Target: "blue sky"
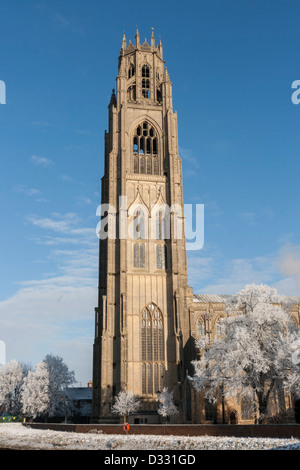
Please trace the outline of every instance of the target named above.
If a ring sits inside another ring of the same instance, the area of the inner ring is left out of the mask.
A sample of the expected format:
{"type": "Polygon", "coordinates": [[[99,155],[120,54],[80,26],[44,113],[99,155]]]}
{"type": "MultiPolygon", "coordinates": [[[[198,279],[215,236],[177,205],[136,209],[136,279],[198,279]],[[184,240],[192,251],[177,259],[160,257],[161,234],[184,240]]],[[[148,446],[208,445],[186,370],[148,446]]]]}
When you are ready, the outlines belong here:
{"type": "Polygon", "coordinates": [[[0,78],[6,85],[6,105],[0,105],[1,216],[0,251],[0,337],[6,344],[7,361],[14,359],[35,364],[49,353],[61,355],[76,374],[77,380],[84,385],[91,378],[94,320],[97,292],[98,241],[95,234],[97,206],[100,202],[100,182],[103,172],[103,138],[107,123],[107,108],[117,73],[117,64],[123,33],[133,41],[137,24],[141,38],[149,40],[153,26],[157,43],[161,37],[166,63],[173,86],[173,103],[178,116],[180,154],[183,164],[184,202],[205,205],[205,242],[202,250],[188,252],[189,283],[197,293],[234,293],[248,283],[267,283],[287,295],[300,295],[299,178],[300,106],[291,103],[292,81],[300,79],[299,56],[300,31],[299,27],[300,5],[297,0],[240,0],[157,1],[149,3],[89,0],[14,0],[0,4],[1,51],[0,78]]]}

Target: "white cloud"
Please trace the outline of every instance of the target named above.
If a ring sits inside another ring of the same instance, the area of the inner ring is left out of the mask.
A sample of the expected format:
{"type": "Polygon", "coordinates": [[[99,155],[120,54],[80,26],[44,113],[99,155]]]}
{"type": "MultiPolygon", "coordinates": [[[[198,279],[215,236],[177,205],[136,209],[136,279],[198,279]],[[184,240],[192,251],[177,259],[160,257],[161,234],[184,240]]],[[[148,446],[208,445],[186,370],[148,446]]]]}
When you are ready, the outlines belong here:
{"type": "Polygon", "coordinates": [[[189,279],[196,281],[198,285],[198,283],[203,281],[211,276],[213,272],[214,264],[215,260],[211,257],[206,257],[200,254],[199,256],[194,252],[192,252],[192,255],[188,253],[187,255],[188,275],[189,279]]]}
{"type": "Polygon", "coordinates": [[[70,232],[78,222],[78,218],[76,214],[72,213],[68,213],[63,215],[57,213],[53,213],[51,217],[39,217],[35,215],[29,216],[26,219],[34,225],[39,227],[43,229],[49,229],[56,232],[63,233],[70,233],[70,232]]]}
{"type": "Polygon", "coordinates": [[[60,176],[60,179],[65,182],[72,182],[72,183],[76,182],[74,178],[68,175],[64,174],[60,176]]]}
{"type": "Polygon", "coordinates": [[[182,159],[186,160],[186,162],[193,165],[193,167],[199,167],[199,161],[194,155],[193,151],[189,149],[185,149],[181,147],[179,149],[179,153],[182,159]]]}
{"type": "Polygon", "coordinates": [[[40,190],[36,188],[28,187],[24,185],[14,185],[13,187],[13,191],[21,193],[31,197],[33,196],[33,197],[37,196],[41,194],[40,190]]]}
{"type": "MultiPolygon", "coordinates": [[[[54,213],[49,217],[41,217],[34,214],[26,217],[26,220],[39,228],[65,235],[80,237],[82,242],[84,237],[92,242],[96,236],[96,223],[95,228],[85,227],[80,226],[81,220],[76,213],[69,212],[65,214],[54,213]]],[[[48,236],[48,244],[49,242],[49,234],[48,236]]]]}
{"type": "Polygon", "coordinates": [[[35,155],[32,155],[30,159],[30,160],[34,165],[38,166],[42,166],[47,167],[53,164],[52,160],[48,159],[48,158],[35,155]]]}
{"type": "Polygon", "coordinates": [[[300,295],[300,245],[294,245],[289,243],[281,248],[277,262],[282,275],[292,279],[297,286],[298,290],[298,295],[300,295]]]}
{"type": "Polygon", "coordinates": [[[240,290],[246,285],[251,283],[260,284],[267,284],[277,289],[279,294],[284,295],[298,296],[300,284],[300,257],[295,259],[295,251],[292,252],[282,251],[278,260],[278,253],[265,256],[248,259],[244,258],[227,260],[211,257],[204,258],[201,263],[195,255],[189,262],[189,282],[195,293],[199,292],[210,294],[234,294],[240,290]]]}

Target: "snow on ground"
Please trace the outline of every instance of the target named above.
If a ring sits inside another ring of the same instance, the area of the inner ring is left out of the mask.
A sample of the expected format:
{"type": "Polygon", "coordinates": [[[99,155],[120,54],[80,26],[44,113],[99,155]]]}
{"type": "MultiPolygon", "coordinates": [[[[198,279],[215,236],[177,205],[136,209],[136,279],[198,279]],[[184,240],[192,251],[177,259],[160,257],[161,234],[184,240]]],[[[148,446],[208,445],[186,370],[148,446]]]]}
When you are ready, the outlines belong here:
{"type": "Polygon", "coordinates": [[[276,449],[285,450],[300,450],[300,439],[270,438],[253,438],[219,437],[201,436],[197,437],[177,436],[127,435],[106,435],[95,431],[87,433],[81,433],[46,430],[33,429],[23,426],[22,423],[0,423],[0,450],[6,448],[28,450],[34,449],[39,450],[110,450],[185,450],[272,450],[276,449]]]}

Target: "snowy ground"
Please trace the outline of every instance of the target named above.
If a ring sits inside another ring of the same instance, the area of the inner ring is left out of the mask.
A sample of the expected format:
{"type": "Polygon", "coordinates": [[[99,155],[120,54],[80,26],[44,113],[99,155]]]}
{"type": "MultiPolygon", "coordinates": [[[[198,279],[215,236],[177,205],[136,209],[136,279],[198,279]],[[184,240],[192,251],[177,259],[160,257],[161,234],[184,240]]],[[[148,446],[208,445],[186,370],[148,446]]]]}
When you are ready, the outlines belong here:
{"type": "Polygon", "coordinates": [[[207,436],[195,437],[136,435],[107,435],[99,433],[96,431],[87,433],[61,432],[49,430],[45,430],[31,429],[22,425],[21,423],[0,423],[0,450],[6,448],[14,449],[59,450],[127,450],[187,450],[191,451],[196,450],[273,450],[277,449],[284,450],[300,450],[300,439],[268,438],[246,438],[224,437],[211,437],[207,436]]]}

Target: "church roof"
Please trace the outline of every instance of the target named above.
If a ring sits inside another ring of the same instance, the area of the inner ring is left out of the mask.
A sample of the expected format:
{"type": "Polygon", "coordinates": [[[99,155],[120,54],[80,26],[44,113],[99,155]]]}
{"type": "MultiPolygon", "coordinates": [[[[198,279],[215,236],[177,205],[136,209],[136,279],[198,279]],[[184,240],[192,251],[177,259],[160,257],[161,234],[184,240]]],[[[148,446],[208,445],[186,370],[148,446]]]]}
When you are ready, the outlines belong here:
{"type": "MultiPolygon", "coordinates": [[[[224,303],[228,301],[234,297],[234,295],[226,294],[221,295],[213,294],[193,294],[193,302],[197,302],[208,303],[208,302],[215,303],[224,303]]],[[[300,296],[287,296],[281,295],[280,299],[282,303],[287,303],[295,305],[300,304],[300,296]]]]}
{"type": "Polygon", "coordinates": [[[193,297],[193,301],[196,302],[201,302],[205,303],[210,302],[221,302],[221,303],[225,302],[229,300],[233,297],[233,295],[229,295],[205,294],[194,294],[193,297]]]}

